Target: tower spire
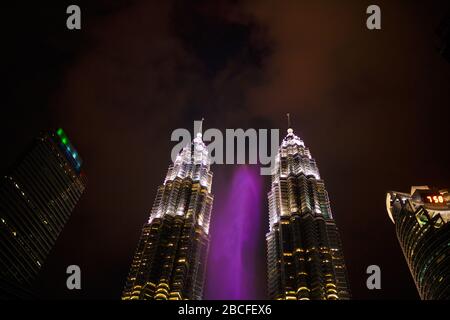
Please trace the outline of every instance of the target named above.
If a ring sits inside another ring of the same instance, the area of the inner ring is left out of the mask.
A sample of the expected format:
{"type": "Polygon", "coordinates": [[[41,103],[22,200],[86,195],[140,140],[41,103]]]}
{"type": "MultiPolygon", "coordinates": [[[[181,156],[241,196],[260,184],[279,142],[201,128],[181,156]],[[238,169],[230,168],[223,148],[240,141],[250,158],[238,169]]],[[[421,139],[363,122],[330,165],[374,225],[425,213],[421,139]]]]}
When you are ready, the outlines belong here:
{"type": "Polygon", "coordinates": [[[198,123],[199,122],[198,130],[197,131],[196,136],[200,138],[202,137],[202,129],[204,118],[202,117],[203,118],[199,121],[195,121],[198,123]]]}
{"type": "Polygon", "coordinates": [[[293,132],[293,131],[291,123],[290,113],[287,113],[288,128],[287,130],[288,134],[292,134],[293,132]]]}
{"type": "Polygon", "coordinates": [[[202,133],[202,129],[204,118],[202,117],[200,125],[199,132],[202,133]]]}

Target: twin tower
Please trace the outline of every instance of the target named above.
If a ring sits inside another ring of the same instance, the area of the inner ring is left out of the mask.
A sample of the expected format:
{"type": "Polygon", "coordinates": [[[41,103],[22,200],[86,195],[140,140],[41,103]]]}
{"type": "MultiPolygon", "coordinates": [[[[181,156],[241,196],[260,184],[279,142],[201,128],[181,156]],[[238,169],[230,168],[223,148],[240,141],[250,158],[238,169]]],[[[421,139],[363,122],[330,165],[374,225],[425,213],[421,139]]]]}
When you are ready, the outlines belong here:
{"type": "MultiPolygon", "coordinates": [[[[271,189],[268,195],[270,229],[266,236],[267,244],[267,264],[268,298],[283,300],[325,300],[350,299],[350,292],[339,233],[331,212],[328,195],[316,164],[304,142],[289,128],[278,150],[274,169],[272,173],[271,189]]],[[[123,300],[198,300],[202,299],[210,237],[209,230],[213,200],[211,191],[212,177],[208,152],[199,132],[195,139],[180,152],[175,161],[169,168],[164,182],[158,189],[149,219],[144,225],[137,249],[134,256],[122,296],[123,300]]]]}

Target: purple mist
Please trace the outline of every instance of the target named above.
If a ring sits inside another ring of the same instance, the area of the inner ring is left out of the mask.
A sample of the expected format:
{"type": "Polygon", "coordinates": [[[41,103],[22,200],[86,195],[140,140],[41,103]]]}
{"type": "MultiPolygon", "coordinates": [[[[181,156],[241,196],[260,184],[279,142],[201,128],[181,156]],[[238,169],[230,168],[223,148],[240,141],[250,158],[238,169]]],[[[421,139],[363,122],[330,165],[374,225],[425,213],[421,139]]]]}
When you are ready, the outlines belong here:
{"type": "Polygon", "coordinates": [[[262,178],[259,173],[259,168],[255,166],[240,166],[233,169],[232,177],[227,186],[221,185],[222,190],[216,190],[213,210],[210,234],[211,239],[207,269],[206,289],[204,299],[229,299],[236,300],[261,298],[261,284],[256,282],[261,280],[260,273],[266,271],[260,266],[264,261],[265,244],[262,230],[264,215],[261,211],[261,207],[264,200],[261,196],[262,186],[262,178]]]}

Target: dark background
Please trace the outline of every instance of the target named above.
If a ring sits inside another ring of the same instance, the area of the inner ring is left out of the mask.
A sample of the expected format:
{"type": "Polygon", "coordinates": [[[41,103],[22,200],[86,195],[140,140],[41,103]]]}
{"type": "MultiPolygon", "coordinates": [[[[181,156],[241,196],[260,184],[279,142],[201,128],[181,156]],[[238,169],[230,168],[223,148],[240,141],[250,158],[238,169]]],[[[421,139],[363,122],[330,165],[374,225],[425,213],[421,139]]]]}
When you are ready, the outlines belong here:
{"type": "MultiPolygon", "coordinates": [[[[41,1],[3,7],[1,18],[1,144],[0,170],[6,170],[40,131],[62,126],[84,160],[84,169],[89,179],[88,187],[46,263],[38,286],[42,298],[119,298],[143,223],[148,217],[157,186],[162,183],[170,160],[170,133],[177,128],[192,128],[193,120],[205,117],[205,128],[286,128],[285,112],[292,113],[294,131],[302,137],[316,159],[330,195],[333,213],[341,232],[353,296],[357,299],[418,299],[416,291],[385,209],[385,195],[388,190],[408,191],[411,185],[450,186],[448,134],[450,65],[439,53],[439,41],[436,31],[450,9],[448,1],[375,1],[382,9],[382,30],[370,31],[365,27],[367,1],[193,1],[66,1],[52,7],[41,1]],[[71,264],[80,265],[82,272],[82,291],[67,291],[65,268],[71,264]],[[66,30],[66,6],[79,3],[82,11],[82,31],[66,30]],[[382,273],[382,290],[366,289],[366,267],[372,264],[380,265],[382,273]]],[[[268,229],[267,203],[259,221],[261,248],[254,254],[256,298],[265,298],[265,233],[268,229]]],[[[221,194],[226,192],[235,167],[214,165],[213,189],[216,199],[215,206],[222,206],[221,194]]],[[[263,195],[268,191],[270,178],[266,177],[263,195]]],[[[213,213],[211,230],[215,229],[213,213]]]]}

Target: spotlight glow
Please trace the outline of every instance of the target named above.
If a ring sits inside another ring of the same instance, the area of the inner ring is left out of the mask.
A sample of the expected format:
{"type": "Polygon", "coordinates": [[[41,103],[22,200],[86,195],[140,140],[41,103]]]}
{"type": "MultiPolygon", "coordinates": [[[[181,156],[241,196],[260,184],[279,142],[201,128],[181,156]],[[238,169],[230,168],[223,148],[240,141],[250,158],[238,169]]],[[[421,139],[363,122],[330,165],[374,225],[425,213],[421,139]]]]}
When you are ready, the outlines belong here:
{"type": "Polygon", "coordinates": [[[265,217],[261,210],[261,203],[265,200],[261,197],[262,181],[258,167],[240,166],[235,169],[229,189],[228,194],[224,194],[226,201],[223,206],[215,207],[213,215],[213,228],[209,256],[205,295],[204,299],[224,299],[239,300],[256,298],[255,271],[258,267],[258,260],[254,256],[261,246],[259,234],[261,230],[261,220],[265,217]]]}

